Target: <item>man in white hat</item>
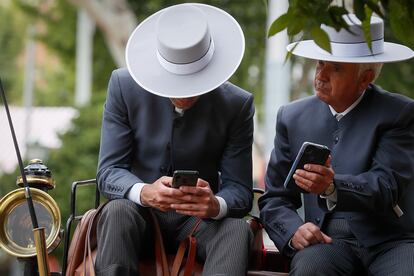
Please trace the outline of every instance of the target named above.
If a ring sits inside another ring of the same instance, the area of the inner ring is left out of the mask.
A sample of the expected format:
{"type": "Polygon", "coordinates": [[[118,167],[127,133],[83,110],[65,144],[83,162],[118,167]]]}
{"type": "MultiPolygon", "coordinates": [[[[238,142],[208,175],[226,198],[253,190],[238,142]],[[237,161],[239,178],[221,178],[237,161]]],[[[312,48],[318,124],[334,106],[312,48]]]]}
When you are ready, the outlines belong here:
{"type": "Polygon", "coordinates": [[[266,176],[266,193],[260,200],[261,216],[270,237],[283,254],[292,257],[290,274],[296,275],[414,275],[414,209],[412,203],[414,199],[414,101],[404,96],[387,92],[373,84],[383,63],[413,58],[413,51],[405,46],[383,42],[383,21],[377,17],[371,17],[372,52],[365,41],[360,22],[355,15],[344,16],[351,30],[336,32],[333,28],[322,26],[330,37],[332,54],[323,51],[312,41],[301,42],[295,49],[291,43],[287,48],[296,55],[317,60],[314,82],[315,95],[291,103],[280,108],[277,117],[275,144],[269,163],[266,176]],[[306,141],[325,145],[331,149],[331,156],[324,165],[306,164],[303,170],[296,170],[291,183],[285,189],[284,182],[301,145],[306,141]],[[301,194],[299,188],[303,191],[304,221],[296,211],[301,205],[301,194]]]}
{"type": "Polygon", "coordinates": [[[252,152],[254,107],[252,95],[227,81],[239,66],[244,52],[244,36],[237,21],[223,10],[205,4],[181,4],[164,9],[150,16],[137,27],[131,35],[126,48],[127,69],[115,70],[111,77],[104,110],[97,180],[101,194],[111,200],[105,207],[98,225],[98,252],[95,266],[98,275],[138,275],[138,259],[147,255],[153,245],[148,210],[152,209],[158,218],[165,243],[171,248],[188,236],[198,217],[203,219],[196,232],[198,258],[205,261],[203,274],[208,275],[242,275],[246,273],[249,245],[252,235],[249,226],[242,218],[250,211],[252,204],[252,152]],[[199,172],[197,187],[171,188],[174,170],[194,170],[199,172]]]}

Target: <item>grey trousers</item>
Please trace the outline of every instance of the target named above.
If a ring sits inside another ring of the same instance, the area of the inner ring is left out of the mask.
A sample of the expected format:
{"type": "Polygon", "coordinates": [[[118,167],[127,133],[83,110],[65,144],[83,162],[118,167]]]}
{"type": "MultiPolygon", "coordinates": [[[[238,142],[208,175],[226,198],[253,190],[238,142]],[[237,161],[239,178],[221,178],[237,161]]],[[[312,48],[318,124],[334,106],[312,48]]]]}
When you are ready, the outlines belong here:
{"type": "MultiPolygon", "coordinates": [[[[98,250],[95,266],[97,275],[138,275],[138,259],[153,255],[153,231],[147,208],[143,208],[125,198],[110,201],[104,208],[97,226],[98,250]]],[[[249,246],[252,240],[252,233],[246,221],[242,219],[227,218],[219,221],[202,221],[195,234],[197,241],[197,257],[205,262],[204,266],[203,275],[245,275],[247,270],[249,246]]],[[[188,236],[197,218],[180,215],[172,211],[168,212],[154,211],[158,218],[165,246],[174,253],[179,242],[188,236]]]]}
{"type": "Polygon", "coordinates": [[[342,275],[353,275],[358,276],[362,275],[385,276],[395,275],[396,276],[403,276],[414,275],[414,239],[410,238],[404,238],[387,242],[373,247],[367,248],[363,247],[356,239],[351,232],[348,222],[344,219],[331,219],[324,232],[333,238],[333,244],[318,244],[310,246],[296,253],[291,262],[291,270],[290,275],[298,275],[302,276],[313,275],[325,275],[329,276],[342,275]]]}

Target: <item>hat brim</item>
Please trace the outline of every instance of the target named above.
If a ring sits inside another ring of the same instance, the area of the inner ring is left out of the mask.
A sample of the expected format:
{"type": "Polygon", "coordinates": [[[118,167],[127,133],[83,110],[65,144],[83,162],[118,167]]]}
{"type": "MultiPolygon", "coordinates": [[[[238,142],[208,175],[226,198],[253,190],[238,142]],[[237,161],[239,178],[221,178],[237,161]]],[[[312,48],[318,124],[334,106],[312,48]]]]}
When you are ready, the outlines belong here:
{"type": "Polygon", "coordinates": [[[182,5],[192,5],[202,10],[206,15],[210,32],[214,43],[215,50],[212,58],[208,65],[201,70],[195,73],[186,75],[180,75],[169,72],[160,64],[157,58],[157,40],[156,35],[157,21],[164,9],[150,16],[141,23],[133,32],[128,41],[126,49],[126,62],[128,70],[134,80],[147,91],[160,96],[172,98],[181,98],[197,96],[212,91],[230,78],[239,66],[243,56],[245,47],[244,36],[240,26],[234,18],[223,10],[204,4],[187,3],[182,5]]]}
{"type": "Polygon", "coordinates": [[[403,45],[388,42],[384,42],[384,52],[380,54],[374,55],[365,56],[357,57],[346,57],[334,56],[323,50],[312,40],[307,40],[303,41],[297,42],[292,43],[287,46],[287,50],[293,54],[299,56],[311,59],[328,61],[350,63],[382,63],[395,62],[405,60],[414,57],[414,52],[409,48],[403,45]]]}

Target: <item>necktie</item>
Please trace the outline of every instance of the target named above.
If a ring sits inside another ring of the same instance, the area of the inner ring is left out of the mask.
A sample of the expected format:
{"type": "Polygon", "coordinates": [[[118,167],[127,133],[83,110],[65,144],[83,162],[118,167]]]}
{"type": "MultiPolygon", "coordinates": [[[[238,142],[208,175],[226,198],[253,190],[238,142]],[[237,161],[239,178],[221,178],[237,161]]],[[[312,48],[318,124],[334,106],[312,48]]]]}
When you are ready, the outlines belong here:
{"type": "Polygon", "coordinates": [[[341,120],[344,115],[340,113],[337,113],[335,116],[336,120],[339,121],[341,120]]]}

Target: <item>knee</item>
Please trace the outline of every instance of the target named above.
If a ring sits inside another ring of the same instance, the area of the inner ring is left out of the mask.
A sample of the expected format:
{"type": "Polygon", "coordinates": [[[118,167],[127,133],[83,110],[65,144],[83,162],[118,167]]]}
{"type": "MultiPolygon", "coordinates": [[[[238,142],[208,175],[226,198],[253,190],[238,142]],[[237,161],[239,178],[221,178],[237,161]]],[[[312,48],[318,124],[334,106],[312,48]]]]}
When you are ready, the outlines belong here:
{"type": "Polygon", "coordinates": [[[102,215],[109,216],[118,216],[120,215],[125,216],[125,214],[127,214],[131,212],[134,212],[137,208],[136,204],[129,200],[125,199],[115,199],[117,200],[112,200],[108,202],[102,211],[102,215]]]}
{"type": "Polygon", "coordinates": [[[327,269],[327,264],[321,262],[315,261],[315,256],[312,254],[299,254],[304,252],[299,251],[294,257],[291,262],[290,275],[310,276],[319,275],[330,275],[323,272],[327,269]]]}
{"type": "Polygon", "coordinates": [[[146,224],[145,219],[140,211],[138,206],[133,202],[129,200],[125,199],[116,199],[108,202],[102,211],[99,222],[99,224],[104,225],[109,225],[116,226],[119,230],[124,229],[133,228],[137,227],[140,228],[146,224]]]}
{"type": "Polygon", "coordinates": [[[238,242],[243,241],[251,241],[253,237],[253,233],[251,229],[250,230],[250,226],[245,220],[241,219],[230,218],[223,220],[223,222],[225,226],[224,228],[226,229],[229,236],[233,236],[238,242]]]}

